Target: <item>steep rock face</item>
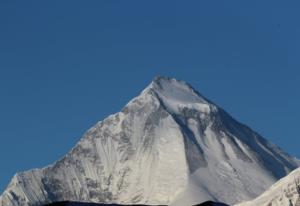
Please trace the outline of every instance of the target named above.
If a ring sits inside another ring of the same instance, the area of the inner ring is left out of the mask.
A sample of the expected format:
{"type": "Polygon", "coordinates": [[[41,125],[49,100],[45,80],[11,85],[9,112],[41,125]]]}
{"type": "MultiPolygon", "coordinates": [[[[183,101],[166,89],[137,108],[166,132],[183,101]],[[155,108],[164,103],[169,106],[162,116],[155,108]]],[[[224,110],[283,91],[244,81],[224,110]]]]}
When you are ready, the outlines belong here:
{"type": "Polygon", "coordinates": [[[300,206],[300,168],[292,172],[288,175],[277,182],[261,195],[255,199],[250,201],[240,203],[235,206],[300,206]]]}
{"type": "Polygon", "coordinates": [[[256,197],[277,180],[285,175],[298,166],[299,162],[283,152],[246,126],[239,123],[220,108],[203,97],[190,86],[184,82],[168,78],[158,77],[137,97],[128,103],[121,112],[108,117],[91,128],[86,133],[76,146],[63,158],[52,165],[42,169],[37,169],[21,173],[15,175],[0,199],[0,206],[32,206],[65,200],[72,201],[98,202],[103,203],[169,205],[190,205],[210,200],[230,203],[234,203],[256,197]]]}

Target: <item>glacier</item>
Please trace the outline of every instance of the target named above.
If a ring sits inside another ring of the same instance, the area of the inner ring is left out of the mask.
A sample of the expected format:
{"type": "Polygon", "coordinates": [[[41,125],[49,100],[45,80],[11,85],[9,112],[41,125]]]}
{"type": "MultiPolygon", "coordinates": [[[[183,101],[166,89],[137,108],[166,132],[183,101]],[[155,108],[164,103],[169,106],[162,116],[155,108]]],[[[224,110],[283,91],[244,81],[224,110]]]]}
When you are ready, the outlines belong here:
{"type": "Polygon", "coordinates": [[[237,121],[220,107],[204,97],[191,86],[185,82],[171,78],[158,76],[138,96],[134,98],[118,113],[111,115],[96,124],[86,132],[74,148],[62,158],[56,162],[44,168],[27,171],[16,174],[0,197],[0,206],[37,206],[60,201],[131,204],[189,206],[209,200],[231,204],[255,198],[279,179],[287,175],[294,169],[300,166],[300,161],[292,157],[245,125],[237,121]]]}

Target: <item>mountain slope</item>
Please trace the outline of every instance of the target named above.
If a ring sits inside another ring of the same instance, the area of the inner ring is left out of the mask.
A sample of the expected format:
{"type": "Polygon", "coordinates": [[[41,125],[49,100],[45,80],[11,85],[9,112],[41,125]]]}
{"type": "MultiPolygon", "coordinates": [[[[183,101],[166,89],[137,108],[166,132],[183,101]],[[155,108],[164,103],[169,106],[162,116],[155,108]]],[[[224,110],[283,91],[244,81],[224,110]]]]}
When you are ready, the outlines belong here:
{"type": "Polygon", "coordinates": [[[292,172],[288,175],[277,182],[261,195],[255,199],[251,201],[241,203],[236,205],[237,206],[271,206],[269,205],[276,206],[300,206],[300,168],[292,172]]]}
{"type": "Polygon", "coordinates": [[[298,161],[283,152],[246,126],[236,121],[222,109],[203,97],[190,86],[184,82],[169,78],[157,77],[142,93],[127,104],[121,112],[110,116],[89,129],[76,146],[62,159],[43,169],[36,169],[15,175],[0,199],[0,206],[25,206],[38,205],[65,200],[74,201],[127,204],[178,205],[190,205],[210,200],[229,203],[229,204],[253,198],[260,194],[278,179],[284,176],[299,165],[298,161]]]}

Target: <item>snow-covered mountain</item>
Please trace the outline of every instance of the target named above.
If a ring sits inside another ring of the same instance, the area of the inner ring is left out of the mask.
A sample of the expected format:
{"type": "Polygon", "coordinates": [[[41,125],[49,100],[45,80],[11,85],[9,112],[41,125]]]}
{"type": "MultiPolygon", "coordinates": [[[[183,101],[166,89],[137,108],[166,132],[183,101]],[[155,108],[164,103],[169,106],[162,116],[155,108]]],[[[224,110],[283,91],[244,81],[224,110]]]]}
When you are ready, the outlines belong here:
{"type": "Polygon", "coordinates": [[[190,86],[184,82],[164,77],[157,77],[140,95],[132,100],[119,112],[104,119],[87,131],[77,145],[62,159],[47,167],[16,174],[0,198],[0,206],[34,206],[63,200],[76,201],[129,204],[173,205],[188,206],[210,200],[232,204],[253,198],[260,194],[281,177],[285,176],[292,170],[299,166],[299,161],[291,157],[248,127],[238,122],[222,109],[202,96],[190,86]]]}
{"type": "Polygon", "coordinates": [[[292,172],[288,175],[285,177],[281,179],[273,185],[265,192],[254,200],[240,203],[235,206],[300,206],[300,168],[292,172]]]}

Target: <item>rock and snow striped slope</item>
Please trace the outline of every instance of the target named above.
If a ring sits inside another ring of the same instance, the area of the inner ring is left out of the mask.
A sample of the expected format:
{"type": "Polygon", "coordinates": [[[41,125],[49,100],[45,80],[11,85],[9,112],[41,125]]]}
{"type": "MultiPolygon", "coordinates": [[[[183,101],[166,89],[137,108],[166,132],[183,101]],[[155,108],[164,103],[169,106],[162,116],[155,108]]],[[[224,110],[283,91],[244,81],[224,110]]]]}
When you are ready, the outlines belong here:
{"type": "Polygon", "coordinates": [[[78,201],[103,203],[134,204],[188,206],[209,200],[232,204],[253,198],[260,194],[280,178],[299,166],[299,162],[285,153],[276,146],[270,143],[248,127],[238,122],[222,109],[202,96],[190,86],[184,82],[169,78],[157,77],[142,93],[127,104],[121,112],[114,114],[99,122],[85,133],[83,137],[73,149],[61,159],[53,164],[41,169],[36,169],[16,174],[0,198],[0,206],[33,206],[60,201],[78,201]]]}

